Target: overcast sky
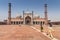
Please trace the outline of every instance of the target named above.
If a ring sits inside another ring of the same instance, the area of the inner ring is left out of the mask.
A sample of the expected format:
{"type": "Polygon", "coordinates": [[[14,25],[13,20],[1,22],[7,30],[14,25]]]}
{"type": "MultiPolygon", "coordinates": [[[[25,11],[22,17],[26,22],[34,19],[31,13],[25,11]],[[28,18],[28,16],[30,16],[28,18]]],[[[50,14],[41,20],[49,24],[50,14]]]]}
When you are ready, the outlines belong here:
{"type": "Polygon", "coordinates": [[[48,18],[52,21],[60,21],[60,0],[45,0],[47,1],[43,0],[0,0],[0,21],[5,20],[3,19],[7,19],[8,15],[8,3],[11,2],[12,4],[12,17],[15,17],[17,15],[22,15],[22,12],[23,10],[27,11],[27,9],[31,12],[33,10],[35,15],[39,15],[42,19],[44,16],[44,3],[47,3],[48,5],[48,18]]]}

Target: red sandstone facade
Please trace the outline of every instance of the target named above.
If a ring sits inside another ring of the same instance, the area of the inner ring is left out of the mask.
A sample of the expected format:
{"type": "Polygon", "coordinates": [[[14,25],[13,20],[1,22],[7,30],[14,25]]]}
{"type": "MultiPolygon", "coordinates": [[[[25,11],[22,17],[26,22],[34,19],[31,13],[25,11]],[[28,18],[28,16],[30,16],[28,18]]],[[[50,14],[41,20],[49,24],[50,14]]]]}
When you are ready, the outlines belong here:
{"type": "Polygon", "coordinates": [[[38,17],[40,16],[34,16],[34,12],[32,12],[34,11],[30,12],[26,11],[28,12],[23,11],[23,16],[18,16],[14,18],[11,17],[11,3],[9,3],[8,6],[9,7],[8,10],[8,18],[6,22],[6,23],[10,25],[11,24],[32,24],[30,25],[35,24],[36,25],[37,23],[37,25],[42,23],[43,24],[47,24],[48,22],[47,9],[47,4],[44,5],[45,11],[44,13],[45,17],[43,18],[38,17]]]}
{"type": "Polygon", "coordinates": [[[34,14],[33,10],[32,12],[24,12],[23,10],[23,18],[20,16],[15,17],[17,18],[12,18],[11,15],[11,3],[9,3],[9,7],[8,11],[9,9],[8,13],[8,17],[7,24],[38,24],[42,23],[43,24],[47,24],[48,23],[47,10],[47,4],[45,4],[44,8],[45,6],[45,14],[44,12],[45,16],[44,18],[40,18],[39,16],[34,17],[33,13],[34,14]]]}

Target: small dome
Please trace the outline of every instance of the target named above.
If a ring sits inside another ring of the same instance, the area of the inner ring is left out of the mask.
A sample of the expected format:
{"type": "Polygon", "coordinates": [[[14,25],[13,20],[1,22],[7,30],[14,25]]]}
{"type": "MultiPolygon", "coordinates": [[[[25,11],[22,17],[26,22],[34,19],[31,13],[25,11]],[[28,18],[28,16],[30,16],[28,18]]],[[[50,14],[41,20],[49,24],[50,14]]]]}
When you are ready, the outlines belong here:
{"type": "Polygon", "coordinates": [[[22,17],[19,13],[19,16],[17,13],[16,18],[21,18],[22,17]]]}
{"type": "Polygon", "coordinates": [[[32,12],[28,9],[24,12],[26,13],[30,13],[32,12]]]}
{"type": "Polygon", "coordinates": [[[36,14],[35,17],[36,17],[40,16],[36,14]]]}
{"type": "Polygon", "coordinates": [[[33,16],[36,18],[37,18],[41,17],[38,15],[33,16]]]}
{"type": "Polygon", "coordinates": [[[20,14],[17,14],[16,17],[20,16],[20,14]]]}
{"type": "Polygon", "coordinates": [[[28,11],[26,11],[26,13],[31,13],[28,11]]]}
{"type": "Polygon", "coordinates": [[[32,13],[30,11],[26,11],[25,13],[32,13]]]}

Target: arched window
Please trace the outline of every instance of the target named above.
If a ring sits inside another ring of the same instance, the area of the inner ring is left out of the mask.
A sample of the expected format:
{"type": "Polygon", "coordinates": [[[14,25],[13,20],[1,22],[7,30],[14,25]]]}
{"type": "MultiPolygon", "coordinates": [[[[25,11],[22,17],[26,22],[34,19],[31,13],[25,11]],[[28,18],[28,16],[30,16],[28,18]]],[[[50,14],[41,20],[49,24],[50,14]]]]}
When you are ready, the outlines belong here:
{"type": "Polygon", "coordinates": [[[33,21],[33,24],[35,24],[35,21],[33,21]]]}
{"type": "Polygon", "coordinates": [[[18,24],[18,21],[16,21],[16,24],[18,24]]]}
{"type": "Polygon", "coordinates": [[[45,24],[44,20],[43,22],[43,26],[45,24]]]}
{"type": "Polygon", "coordinates": [[[20,23],[23,24],[23,21],[20,23]]]}
{"type": "Polygon", "coordinates": [[[20,20],[19,23],[20,25],[20,20]]]}
{"type": "Polygon", "coordinates": [[[15,20],[14,23],[15,25],[15,20]]]}
{"type": "Polygon", "coordinates": [[[36,23],[37,25],[37,20],[36,23]]]}
{"type": "Polygon", "coordinates": [[[13,21],[11,21],[11,24],[13,24],[13,21]]]}

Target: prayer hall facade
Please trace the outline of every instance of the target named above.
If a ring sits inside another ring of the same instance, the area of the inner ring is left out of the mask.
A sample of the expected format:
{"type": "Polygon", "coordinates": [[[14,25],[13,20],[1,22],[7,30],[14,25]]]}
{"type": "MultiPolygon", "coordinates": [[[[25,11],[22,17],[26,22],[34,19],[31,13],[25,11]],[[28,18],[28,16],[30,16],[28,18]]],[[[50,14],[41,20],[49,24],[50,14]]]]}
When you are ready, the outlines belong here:
{"type": "Polygon", "coordinates": [[[48,23],[47,10],[47,4],[44,4],[44,16],[45,14],[44,18],[40,18],[40,16],[38,16],[34,17],[34,12],[33,11],[29,12],[25,12],[25,11],[22,12],[23,16],[22,18],[22,16],[18,16],[14,18],[11,17],[11,3],[8,3],[8,15],[7,24],[11,25],[11,24],[15,25],[22,24],[27,24],[25,25],[30,24],[28,25],[33,24],[31,25],[35,24],[33,25],[38,25],[42,23],[43,24],[47,24],[48,23]]]}

